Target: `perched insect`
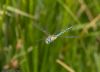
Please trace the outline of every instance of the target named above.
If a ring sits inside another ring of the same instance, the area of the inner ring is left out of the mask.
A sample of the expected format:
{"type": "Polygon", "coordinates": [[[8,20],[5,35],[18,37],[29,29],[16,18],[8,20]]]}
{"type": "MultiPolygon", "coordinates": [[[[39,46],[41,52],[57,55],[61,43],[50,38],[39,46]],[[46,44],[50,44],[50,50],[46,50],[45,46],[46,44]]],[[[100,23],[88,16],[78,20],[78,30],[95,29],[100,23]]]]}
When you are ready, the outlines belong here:
{"type": "Polygon", "coordinates": [[[72,26],[68,28],[61,32],[56,35],[52,35],[48,36],[45,40],[45,43],[48,44],[52,42],[57,38],[63,34],[67,31],[71,29],[72,27],[72,26]]]}

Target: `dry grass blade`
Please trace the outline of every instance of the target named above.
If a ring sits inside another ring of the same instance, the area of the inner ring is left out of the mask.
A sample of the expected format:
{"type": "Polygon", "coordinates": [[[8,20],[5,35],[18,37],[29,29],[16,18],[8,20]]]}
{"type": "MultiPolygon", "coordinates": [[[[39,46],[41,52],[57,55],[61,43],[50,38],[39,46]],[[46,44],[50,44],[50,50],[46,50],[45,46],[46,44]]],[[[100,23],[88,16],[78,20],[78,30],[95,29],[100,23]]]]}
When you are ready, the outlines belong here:
{"type": "Polygon", "coordinates": [[[35,20],[37,20],[35,17],[29,14],[18,9],[10,6],[7,6],[6,8],[7,10],[15,13],[29,18],[35,20]]]}
{"type": "Polygon", "coordinates": [[[79,18],[81,15],[85,10],[85,6],[83,5],[82,4],[77,13],[77,15],[79,18]]]}
{"type": "Polygon", "coordinates": [[[55,61],[63,67],[70,72],[76,72],[66,64],[60,60],[58,59],[55,61]]]}
{"type": "Polygon", "coordinates": [[[4,13],[1,9],[0,12],[0,16],[4,14],[4,13]]]}
{"type": "Polygon", "coordinates": [[[2,10],[0,10],[0,16],[4,15],[5,14],[9,16],[11,16],[10,13],[6,12],[5,12],[2,10]]]}
{"type": "Polygon", "coordinates": [[[90,23],[90,24],[85,27],[89,28],[91,27],[95,28],[96,26],[96,22],[100,19],[100,15],[99,15],[93,19],[90,23]]]}
{"type": "Polygon", "coordinates": [[[88,30],[91,26],[93,29],[96,29],[97,26],[96,23],[100,18],[100,14],[92,20],[89,24],[85,25],[84,30],[83,28],[82,34],[88,32],[88,30]]]}
{"type": "Polygon", "coordinates": [[[25,53],[25,51],[21,53],[15,55],[13,58],[16,59],[22,56],[24,56],[28,53],[30,53],[33,49],[31,46],[30,49],[29,47],[25,53]]]}
{"type": "Polygon", "coordinates": [[[87,15],[89,20],[91,21],[93,18],[92,14],[88,7],[84,2],[84,0],[79,0],[79,2],[81,5],[81,6],[78,12],[78,15],[82,15],[80,14],[85,11],[87,15]]]}

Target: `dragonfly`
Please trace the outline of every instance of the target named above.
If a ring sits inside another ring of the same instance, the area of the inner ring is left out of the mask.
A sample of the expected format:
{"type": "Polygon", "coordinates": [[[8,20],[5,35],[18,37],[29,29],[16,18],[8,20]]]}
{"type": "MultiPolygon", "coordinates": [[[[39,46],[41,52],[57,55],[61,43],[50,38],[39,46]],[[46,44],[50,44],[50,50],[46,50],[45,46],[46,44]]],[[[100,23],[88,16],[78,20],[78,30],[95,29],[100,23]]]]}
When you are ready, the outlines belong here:
{"type": "Polygon", "coordinates": [[[66,32],[67,31],[71,29],[72,27],[72,26],[68,28],[55,35],[51,35],[46,38],[45,41],[46,44],[49,44],[55,40],[60,36],[66,32]]]}
{"type": "MultiPolygon", "coordinates": [[[[68,31],[72,29],[72,26],[69,27],[63,30],[57,34],[52,35],[48,34],[49,33],[45,30],[41,28],[43,27],[40,27],[39,23],[38,25],[36,24],[34,24],[35,27],[39,29],[39,30],[43,32],[47,35],[48,35],[45,39],[45,43],[48,44],[50,44],[51,43],[63,34],[68,31]]],[[[70,37],[70,36],[69,35],[69,37],[70,37]]]]}

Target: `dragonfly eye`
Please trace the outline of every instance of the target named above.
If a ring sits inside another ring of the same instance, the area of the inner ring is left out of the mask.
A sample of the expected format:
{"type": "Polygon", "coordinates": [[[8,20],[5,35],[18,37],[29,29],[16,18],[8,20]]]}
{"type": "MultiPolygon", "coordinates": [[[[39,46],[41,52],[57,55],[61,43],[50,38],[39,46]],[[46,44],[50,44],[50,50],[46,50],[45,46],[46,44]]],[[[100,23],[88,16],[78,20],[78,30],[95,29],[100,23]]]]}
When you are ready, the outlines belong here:
{"type": "Polygon", "coordinates": [[[51,37],[48,37],[45,42],[47,43],[45,44],[49,44],[51,41],[51,37]]]}
{"type": "Polygon", "coordinates": [[[48,44],[55,40],[57,37],[58,36],[52,35],[54,36],[50,36],[45,40],[46,44],[48,44]]]}

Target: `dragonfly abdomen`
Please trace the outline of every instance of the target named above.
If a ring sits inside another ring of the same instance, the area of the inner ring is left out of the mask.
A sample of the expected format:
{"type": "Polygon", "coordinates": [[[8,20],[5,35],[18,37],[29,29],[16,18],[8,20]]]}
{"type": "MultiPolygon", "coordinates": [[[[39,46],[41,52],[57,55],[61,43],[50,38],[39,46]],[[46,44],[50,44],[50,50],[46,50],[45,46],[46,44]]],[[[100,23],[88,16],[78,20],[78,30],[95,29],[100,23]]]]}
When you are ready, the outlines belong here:
{"type": "Polygon", "coordinates": [[[67,31],[71,29],[72,27],[72,26],[68,28],[56,35],[58,37],[63,34],[67,31]]]}

